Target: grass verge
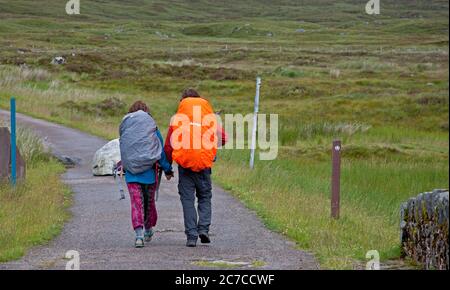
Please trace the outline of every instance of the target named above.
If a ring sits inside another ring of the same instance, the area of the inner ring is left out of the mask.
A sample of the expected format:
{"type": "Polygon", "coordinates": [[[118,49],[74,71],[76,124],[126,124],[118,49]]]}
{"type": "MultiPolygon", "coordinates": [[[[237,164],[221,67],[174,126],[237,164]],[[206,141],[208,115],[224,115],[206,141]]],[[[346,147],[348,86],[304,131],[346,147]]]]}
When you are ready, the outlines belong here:
{"type": "Polygon", "coordinates": [[[350,269],[359,268],[369,250],[379,250],[382,261],[400,257],[399,240],[399,205],[410,197],[412,193],[426,191],[439,185],[448,186],[444,181],[449,173],[443,169],[446,164],[445,160],[436,165],[425,162],[403,162],[391,160],[375,160],[367,161],[344,159],[342,168],[341,219],[336,221],[330,218],[330,195],[331,161],[314,161],[278,160],[271,162],[258,164],[254,171],[250,171],[246,163],[241,161],[248,159],[248,151],[221,151],[213,179],[226,190],[231,192],[258,214],[269,228],[286,236],[297,243],[298,249],[308,249],[315,254],[322,268],[327,269],[350,269]]]}
{"type": "MultiPolygon", "coordinates": [[[[65,222],[69,216],[67,209],[70,204],[70,190],[60,180],[60,175],[64,172],[65,168],[58,162],[53,159],[46,157],[34,147],[29,147],[30,141],[34,138],[30,138],[25,139],[29,142],[20,146],[27,152],[23,155],[27,157],[27,176],[25,181],[19,183],[15,189],[6,183],[0,184],[0,262],[5,262],[18,259],[23,256],[30,247],[45,244],[60,233],[65,222]],[[27,145],[29,149],[25,148],[27,145]]],[[[22,129],[22,133],[18,136],[29,136],[29,133],[25,134],[22,129]]],[[[30,142],[37,145],[38,143],[30,142]]]]}

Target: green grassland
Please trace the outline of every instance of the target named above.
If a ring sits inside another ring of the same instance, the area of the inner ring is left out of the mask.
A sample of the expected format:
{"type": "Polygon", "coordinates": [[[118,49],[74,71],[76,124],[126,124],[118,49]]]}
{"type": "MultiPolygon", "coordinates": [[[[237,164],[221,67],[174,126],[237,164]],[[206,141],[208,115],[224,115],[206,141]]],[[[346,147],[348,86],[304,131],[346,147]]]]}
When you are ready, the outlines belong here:
{"type": "Polygon", "coordinates": [[[0,107],[7,108],[10,95],[17,97],[19,111],[71,126],[107,138],[117,138],[117,127],[129,104],[138,99],[146,100],[163,131],[176,109],[180,93],[185,87],[195,87],[223,113],[252,113],[256,75],[263,77],[261,113],[277,113],[280,117],[280,152],[277,160],[258,162],[254,171],[248,170],[249,150],[222,150],[215,169],[215,181],[234,194],[260,215],[268,226],[295,241],[300,248],[313,251],[324,268],[353,268],[363,264],[367,250],[379,250],[383,259],[399,258],[399,204],[420,192],[449,187],[448,148],[449,143],[448,102],[448,1],[382,1],[382,15],[370,16],[364,13],[365,1],[292,0],[274,1],[144,1],[81,1],[81,16],[69,16],[64,13],[65,1],[0,1],[0,107]],[[335,137],[343,140],[342,217],[339,221],[330,220],[330,146],[335,137]],[[60,66],[50,65],[52,58],[60,55],[67,57],[67,64],[60,66]]]}
{"type": "Polygon", "coordinates": [[[26,181],[19,181],[15,188],[6,183],[0,183],[0,263],[20,258],[30,247],[47,243],[58,234],[69,216],[67,209],[70,204],[70,190],[60,182],[60,176],[64,171],[64,166],[49,156],[43,146],[41,140],[28,129],[19,127],[18,134],[18,146],[27,165],[26,181]]]}

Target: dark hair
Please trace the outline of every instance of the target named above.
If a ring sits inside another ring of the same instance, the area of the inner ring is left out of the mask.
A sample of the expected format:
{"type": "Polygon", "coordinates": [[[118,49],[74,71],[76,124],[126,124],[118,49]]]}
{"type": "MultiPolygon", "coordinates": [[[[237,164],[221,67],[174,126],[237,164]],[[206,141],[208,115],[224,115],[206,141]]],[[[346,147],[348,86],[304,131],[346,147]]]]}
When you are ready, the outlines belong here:
{"type": "Polygon", "coordinates": [[[183,91],[182,95],[182,99],[189,98],[199,98],[201,97],[197,91],[193,89],[187,89],[183,91]]]}
{"type": "Polygon", "coordinates": [[[150,113],[149,110],[148,106],[143,102],[141,101],[136,101],[130,108],[128,113],[133,113],[141,110],[147,113],[150,113]]]}

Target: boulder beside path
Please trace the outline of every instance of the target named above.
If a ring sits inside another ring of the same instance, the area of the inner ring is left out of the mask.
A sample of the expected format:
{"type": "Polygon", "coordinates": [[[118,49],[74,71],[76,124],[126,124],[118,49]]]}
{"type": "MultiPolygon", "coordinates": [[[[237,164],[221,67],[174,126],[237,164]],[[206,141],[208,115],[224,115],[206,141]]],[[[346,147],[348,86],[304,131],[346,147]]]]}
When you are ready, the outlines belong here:
{"type": "Polygon", "coordinates": [[[120,148],[120,144],[119,139],[114,139],[106,144],[95,153],[92,165],[93,176],[107,176],[112,175],[116,164],[121,160],[120,148]]]}

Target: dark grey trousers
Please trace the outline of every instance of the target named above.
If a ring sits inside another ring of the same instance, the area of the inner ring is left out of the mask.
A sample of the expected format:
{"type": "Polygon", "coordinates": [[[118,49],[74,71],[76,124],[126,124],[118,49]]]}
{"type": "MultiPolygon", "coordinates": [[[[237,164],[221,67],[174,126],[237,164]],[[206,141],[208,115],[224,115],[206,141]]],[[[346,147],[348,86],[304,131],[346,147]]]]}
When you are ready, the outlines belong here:
{"type": "Polygon", "coordinates": [[[209,229],[211,224],[212,210],[211,202],[212,198],[211,169],[205,170],[201,172],[194,172],[188,169],[183,168],[179,165],[179,182],[178,187],[180,198],[182,203],[184,216],[185,232],[188,239],[197,239],[200,234],[209,233],[209,229]],[[198,200],[198,215],[195,205],[195,200],[196,196],[198,200]]]}

